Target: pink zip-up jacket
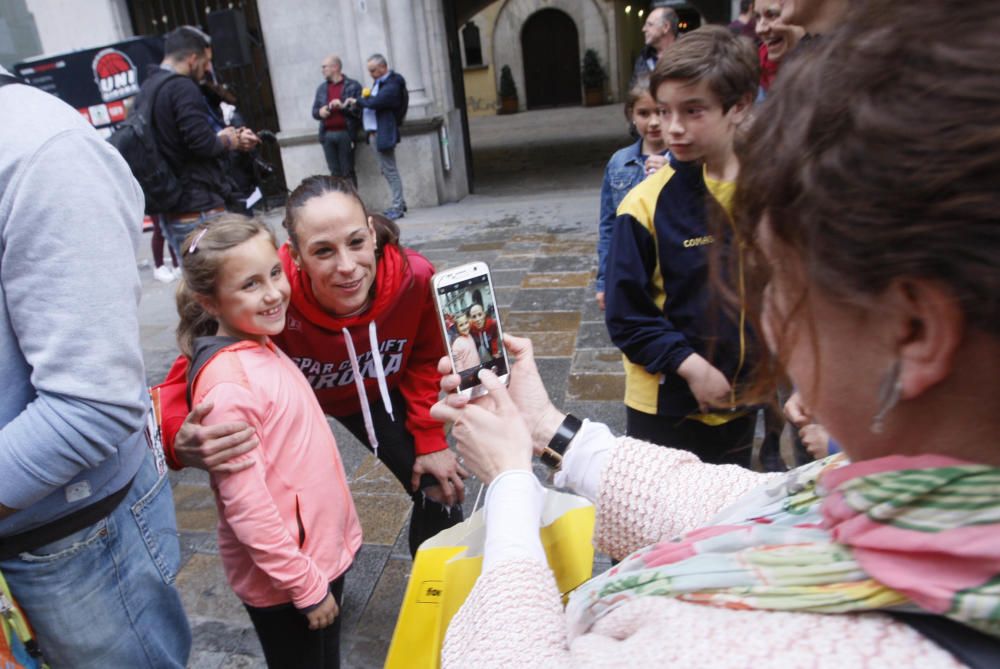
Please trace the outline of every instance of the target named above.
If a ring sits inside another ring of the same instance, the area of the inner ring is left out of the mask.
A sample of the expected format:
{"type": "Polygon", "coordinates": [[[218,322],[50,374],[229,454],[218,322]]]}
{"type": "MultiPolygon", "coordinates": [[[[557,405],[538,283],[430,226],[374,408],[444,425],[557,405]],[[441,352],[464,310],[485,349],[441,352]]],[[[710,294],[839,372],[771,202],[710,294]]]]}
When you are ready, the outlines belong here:
{"type": "Polygon", "coordinates": [[[349,569],[363,537],[336,443],[312,389],[295,364],[269,341],[265,345],[247,341],[217,353],[198,374],[192,393],[193,402],[212,401],[215,405],[203,424],[243,421],[253,427],[261,445],[241,458],[252,460],[253,466],[235,473],[212,473],[211,480],[219,511],[219,551],[228,580],[239,599],[253,607],[265,607],[291,602],[301,610],[321,603],[328,592],[328,584],[349,569]]]}

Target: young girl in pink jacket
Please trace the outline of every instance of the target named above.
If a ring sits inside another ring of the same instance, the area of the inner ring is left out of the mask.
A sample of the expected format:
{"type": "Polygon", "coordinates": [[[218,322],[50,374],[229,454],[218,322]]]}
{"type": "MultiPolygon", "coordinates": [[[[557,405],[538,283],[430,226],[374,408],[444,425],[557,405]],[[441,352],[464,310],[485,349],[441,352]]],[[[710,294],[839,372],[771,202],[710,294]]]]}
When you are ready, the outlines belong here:
{"type": "Polygon", "coordinates": [[[283,330],[290,289],[279,259],[273,234],[258,220],[226,216],[191,234],[183,245],[183,279],[177,293],[179,349],[191,361],[188,373],[189,399],[194,403],[209,401],[215,404],[204,424],[244,421],[254,428],[261,447],[243,456],[243,470],[210,474],[219,512],[219,551],[230,586],[244,603],[257,632],[269,667],[339,667],[340,601],[344,576],[362,542],[361,531],[336,443],[313,391],[299,369],[269,339],[283,330]]]}

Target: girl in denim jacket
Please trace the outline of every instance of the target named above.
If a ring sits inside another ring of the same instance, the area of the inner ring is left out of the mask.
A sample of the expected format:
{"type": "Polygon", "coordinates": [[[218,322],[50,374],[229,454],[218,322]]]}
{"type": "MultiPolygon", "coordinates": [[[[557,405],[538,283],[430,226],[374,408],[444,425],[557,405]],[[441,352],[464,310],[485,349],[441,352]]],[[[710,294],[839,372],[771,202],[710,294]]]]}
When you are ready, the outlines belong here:
{"type": "Polygon", "coordinates": [[[656,103],[650,93],[648,77],[640,77],[628,94],[624,109],[625,115],[639,139],[634,143],[615,152],[607,164],[601,191],[598,250],[598,272],[596,280],[596,298],[602,310],[604,309],[604,281],[606,264],[617,208],[628,192],[648,175],[654,172],[667,162],[667,150],[656,103]]]}

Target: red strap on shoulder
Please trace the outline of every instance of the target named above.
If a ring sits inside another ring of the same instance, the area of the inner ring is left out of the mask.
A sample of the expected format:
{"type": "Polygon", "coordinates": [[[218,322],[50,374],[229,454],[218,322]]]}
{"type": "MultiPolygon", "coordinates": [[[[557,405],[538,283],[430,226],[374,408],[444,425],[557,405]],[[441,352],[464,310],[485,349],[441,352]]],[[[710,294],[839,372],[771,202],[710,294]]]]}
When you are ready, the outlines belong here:
{"type": "MultiPolygon", "coordinates": [[[[163,382],[150,389],[155,421],[159,428],[165,458],[169,467],[175,470],[183,469],[183,465],[177,460],[174,447],[176,435],[191,410],[187,400],[189,361],[184,355],[178,355],[163,382]]],[[[214,369],[208,374],[209,388],[220,380],[236,381],[248,387],[248,379],[236,356],[223,356],[222,365],[211,365],[214,369]]],[[[201,368],[192,383],[192,395],[197,403],[201,398],[194,393],[195,384],[202,379],[203,373],[221,353],[240,350],[257,346],[256,342],[242,341],[225,347],[216,352],[201,368]]]]}
{"type": "Polygon", "coordinates": [[[150,389],[150,393],[155,422],[159,426],[165,459],[170,468],[178,470],[183,467],[176,459],[174,451],[174,441],[176,434],[190,410],[186,400],[188,360],[184,355],[178,355],[163,382],[150,389]]]}

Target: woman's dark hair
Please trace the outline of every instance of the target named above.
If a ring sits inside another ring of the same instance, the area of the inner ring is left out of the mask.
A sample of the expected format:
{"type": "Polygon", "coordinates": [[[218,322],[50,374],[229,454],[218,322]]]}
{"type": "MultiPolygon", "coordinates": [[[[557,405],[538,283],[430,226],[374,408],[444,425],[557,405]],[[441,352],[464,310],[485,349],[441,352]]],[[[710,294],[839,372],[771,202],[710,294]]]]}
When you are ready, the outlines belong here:
{"type": "Polygon", "coordinates": [[[352,182],[348,179],[326,175],[314,175],[303,180],[287,199],[283,224],[288,234],[290,244],[298,251],[299,249],[296,228],[300,209],[313,199],[330,193],[340,193],[355,199],[362,209],[366,220],[371,219],[376,235],[376,258],[380,259],[386,244],[399,245],[399,228],[395,222],[381,215],[369,213],[352,182]]]}
{"type": "Polygon", "coordinates": [[[202,307],[196,296],[214,296],[220,271],[227,251],[261,234],[267,234],[273,244],[277,244],[274,235],[266,224],[259,220],[234,214],[226,214],[212,221],[208,227],[199,227],[189,234],[182,244],[183,276],[176,291],[176,305],[180,319],[175,332],[179,349],[186,357],[191,358],[195,337],[214,335],[218,328],[218,321],[202,307]],[[192,244],[196,244],[195,249],[191,250],[192,244]]]}
{"type": "MultiPolygon", "coordinates": [[[[996,48],[1000,14],[991,3],[894,2],[874,0],[855,9],[843,27],[786,65],[739,150],[741,167],[734,202],[736,234],[754,252],[760,223],[766,219],[775,239],[800,259],[805,281],[799,304],[806,304],[806,289],[817,290],[844,303],[862,305],[898,279],[917,278],[933,280],[948,288],[961,306],[969,326],[994,334],[1000,333],[1000,93],[1000,62],[996,48]]],[[[755,252],[749,294],[760,296],[769,268],[755,252]]]]}

